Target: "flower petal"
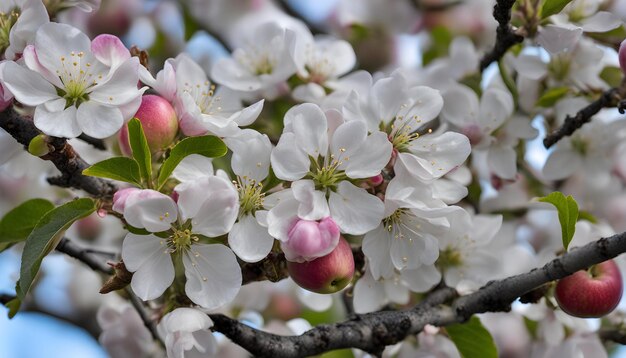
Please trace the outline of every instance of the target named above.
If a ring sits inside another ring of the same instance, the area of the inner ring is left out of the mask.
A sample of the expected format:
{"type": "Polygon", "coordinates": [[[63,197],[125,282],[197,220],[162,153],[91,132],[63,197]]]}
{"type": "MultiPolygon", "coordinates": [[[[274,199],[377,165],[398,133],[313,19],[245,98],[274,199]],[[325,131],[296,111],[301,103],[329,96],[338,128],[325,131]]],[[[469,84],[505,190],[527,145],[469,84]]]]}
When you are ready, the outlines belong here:
{"type": "Polygon", "coordinates": [[[37,31],[35,38],[35,46],[40,63],[51,72],[55,73],[56,70],[64,67],[61,60],[63,58],[69,59],[72,52],[76,54],[82,52],[87,54],[91,54],[91,41],[87,36],[78,29],[69,25],[54,22],[50,22],[42,25],[37,31]]]}
{"type": "Polygon", "coordinates": [[[171,197],[153,190],[146,189],[129,194],[126,200],[124,210],[124,217],[129,224],[137,228],[144,228],[151,232],[161,232],[170,229],[172,223],[176,222],[178,215],[178,209],[177,205],[171,197]]]}
{"type": "Polygon", "coordinates": [[[105,65],[114,69],[116,68],[131,57],[129,50],[124,45],[118,37],[110,34],[102,34],[93,39],[91,46],[92,52],[97,59],[105,65]]]}
{"type": "Polygon", "coordinates": [[[308,173],[310,164],[309,158],[305,152],[301,150],[299,145],[296,140],[296,136],[292,133],[283,133],[276,147],[272,150],[271,157],[271,165],[277,178],[284,180],[293,181],[303,178],[308,173]]]}
{"type": "Polygon", "coordinates": [[[269,235],[267,228],[261,226],[253,215],[246,215],[240,218],[238,222],[234,224],[228,235],[228,241],[229,245],[235,254],[244,261],[249,262],[257,262],[266,257],[271,250],[275,239],[269,235]]]}
{"type": "MultiPolygon", "coordinates": [[[[237,219],[239,208],[239,199],[238,194],[233,185],[225,179],[220,177],[215,176],[209,178],[209,184],[207,187],[208,194],[197,212],[192,218],[192,228],[194,232],[211,237],[216,237],[228,233],[237,219]]],[[[199,198],[179,197],[179,204],[182,208],[189,200],[197,200],[199,198]]]]}
{"type": "Polygon", "coordinates": [[[36,106],[48,101],[54,100],[59,97],[54,86],[47,81],[39,74],[31,70],[25,68],[12,61],[6,61],[1,68],[2,70],[3,85],[7,87],[19,102],[29,106],[36,106]]]}
{"type": "Polygon", "coordinates": [[[345,172],[351,178],[368,178],[380,174],[380,172],[390,160],[393,148],[385,133],[377,131],[366,138],[357,151],[345,160],[346,165],[345,172]]]}
{"type": "Polygon", "coordinates": [[[310,220],[319,220],[330,215],[327,201],[323,192],[315,190],[315,185],[312,180],[299,180],[292,183],[293,195],[300,204],[298,208],[298,215],[301,219],[310,220]]]}
{"type": "Polygon", "coordinates": [[[195,303],[206,309],[212,310],[221,306],[233,300],[239,291],[242,281],[241,269],[234,254],[230,249],[223,245],[216,244],[212,245],[198,244],[192,246],[190,252],[186,252],[183,258],[183,264],[185,268],[185,275],[187,279],[185,286],[185,291],[188,297],[195,303]]]}
{"type": "Polygon", "coordinates": [[[116,107],[105,106],[95,102],[89,101],[83,103],[79,106],[76,114],[78,125],[85,134],[95,138],[105,138],[114,134],[120,130],[124,124],[124,119],[120,110],[116,107]]]}
{"type": "Polygon", "coordinates": [[[214,175],[214,171],[212,163],[212,159],[198,154],[191,154],[184,158],[173,171],[173,177],[182,182],[192,181],[201,177],[210,176],[214,175]]]}
{"type": "Polygon", "coordinates": [[[171,257],[163,240],[153,235],[136,235],[128,232],[124,240],[122,250],[122,258],[128,270],[134,272],[131,283],[131,287],[137,296],[145,301],[158,298],[172,283],[174,279],[174,268],[171,257]]]}
{"type": "Polygon", "coordinates": [[[75,138],[81,134],[81,130],[76,119],[76,107],[72,106],[63,109],[65,100],[59,98],[59,100],[40,105],[35,108],[34,121],[35,126],[47,135],[66,138],[75,138]],[[54,110],[50,110],[46,107],[50,107],[54,110]]]}
{"type": "Polygon", "coordinates": [[[285,115],[284,119],[286,128],[289,125],[292,129],[299,147],[311,157],[316,158],[320,155],[325,155],[328,148],[328,136],[327,134],[328,126],[326,117],[320,107],[311,103],[305,103],[291,108],[285,115]]]}
{"type": "Polygon", "coordinates": [[[123,63],[117,68],[114,71],[106,81],[94,87],[94,91],[89,94],[91,100],[99,102],[103,104],[112,105],[120,105],[128,103],[134,100],[144,92],[137,88],[137,84],[139,80],[138,66],[139,66],[138,58],[132,57],[123,63]]]}
{"type": "Polygon", "coordinates": [[[379,225],[377,228],[367,233],[363,240],[362,248],[363,252],[368,259],[369,264],[369,268],[374,279],[378,280],[382,278],[387,279],[391,278],[394,273],[394,267],[390,255],[390,250],[392,238],[389,233],[383,225],[379,225]]]}
{"type": "Polygon", "coordinates": [[[329,202],[331,216],[344,233],[355,235],[361,235],[377,227],[382,219],[385,210],[383,202],[378,198],[368,193],[363,188],[358,188],[349,182],[343,181],[337,185],[337,192],[331,192],[329,202]]]}

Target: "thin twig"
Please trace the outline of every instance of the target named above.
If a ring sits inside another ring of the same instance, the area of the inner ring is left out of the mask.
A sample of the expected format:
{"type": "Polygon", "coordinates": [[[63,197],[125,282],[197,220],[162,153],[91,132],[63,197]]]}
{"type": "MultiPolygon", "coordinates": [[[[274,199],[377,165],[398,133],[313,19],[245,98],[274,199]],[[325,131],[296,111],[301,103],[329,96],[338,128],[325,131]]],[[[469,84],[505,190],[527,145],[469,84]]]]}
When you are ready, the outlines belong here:
{"type": "Polygon", "coordinates": [[[94,257],[94,255],[89,252],[89,249],[85,249],[77,245],[70,240],[64,237],[60,241],[56,248],[56,250],[80,261],[88,266],[93,270],[99,272],[110,275],[114,273],[112,267],[108,265],[104,262],[94,257]]]}
{"type": "Polygon", "coordinates": [[[563,125],[555,130],[543,139],[543,143],[546,148],[549,148],[566,136],[572,135],[577,129],[581,128],[584,124],[589,122],[594,115],[604,108],[609,108],[619,106],[621,111],[623,111],[621,102],[626,96],[626,86],[623,82],[621,87],[612,88],[602,93],[602,94],[599,98],[580,110],[573,116],[568,115],[565,119],[563,125]]]}
{"type": "Polygon", "coordinates": [[[130,302],[140,316],[145,326],[150,332],[153,338],[164,346],[164,343],[161,338],[154,323],[154,319],[150,318],[148,313],[142,301],[133,293],[131,288],[126,287],[126,292],[130,302]]]}
{"type": "Polygon", "coordinates": [[[95,148],[102,151],[107,150],[106,145],[102,139],[99,139],[91,137],[83,133],[77,138],[89,144],[95,148]]]}
{"type": "Polygon", "coordinates": [[[516,0],[497,0],[497,1],[494,7],[493,15],[498,24],[496,31],[496,42],[493,49],[491,51],[484,55],[480,62],[480,72],[484,71],[491,63],[500,60],[508,50],[512,46],[523,41],[524,37],[516,33],[515,32],[510,24],[511,16],[511,10],[516,0]]]}

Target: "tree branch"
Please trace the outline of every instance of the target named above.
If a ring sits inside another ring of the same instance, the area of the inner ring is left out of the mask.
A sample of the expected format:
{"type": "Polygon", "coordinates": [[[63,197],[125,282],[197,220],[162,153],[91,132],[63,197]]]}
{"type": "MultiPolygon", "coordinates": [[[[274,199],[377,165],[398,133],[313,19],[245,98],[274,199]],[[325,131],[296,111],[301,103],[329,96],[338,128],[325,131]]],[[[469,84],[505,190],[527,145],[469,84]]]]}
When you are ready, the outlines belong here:
{"type": "Polygon", "coordinates": [[[626,84],[623,80],[621,87],[612,88],[602,93],[600,97],[579,111],[573,116],[568,115],[565,120],[562,126],[555,130],[543,139],[543,143],[546,148],[549,148],[555,144],[564,137],[572,134],[586,123],[590,121],[592,117],[604,108],[618,107],[622,114],[624,111],[624,105],[622,101],[626,96],[626,84]]]}
{"type": "Polygon", "coordinates": [[[395,344],[408,336],[419,333],[426,324],[441,326],[464,322],[476,313],[510,311],[512,302],[522,295],[551,281],[559,279],[590,266],[610,259],[626,251],[626,232],[616,235],[593,242],[581,248],[576,248],[550,262],[541,268],[534,269],[529,272],[489,283],[474,293],[456,298],[449,307],[441,305],[455,297],[455,292],[447,288],[436,290],[420,304],[407,311],[383,311],[361,315],[356,315],[344,322],[318,326],[299,336],[280,336],[258,330],[223,315],[215,314],[210,316],[214,322],[213,329],[224,334],[234,342],[255,355],[277,357],[299,357],[319,354],[331,350],[345,348],[357,348],[379,356],[386,345],[395,344]]]}
{"type": "Polygon", "coordinates": [[[64,237],[60,241],[56,248],[56,250],[80,261],[88,266],[93,270],[99,272],[110,275],[114,273],[113,268],[100,260],[94,258],[94,255],[89,252],[89,250],[83,248],[77,245],[70,240],[64,237]]]}
{"type": "MultiPolygon", "coordinates": [[[[111,198],[118,188],[111,182],[100,178],[90,177],[82,175],[82,171],[90,166],[74,151],[72,146],[68,144],[65,139],[52,137],[49,142],[50,152],[40,158],[52,162],[62,174],[57,177],[48,178],[48,182],[53,185],[64,187],[70,187],[83,190],[95,197],[104,198],[111,198]]],[[[31,119],[21,116],[11,107],[0,113],[0,127],[4,129],[20,143],[27,148],[30,142],[33,138],[41,133],[35,126],[31,119]]]]}
{"type": "Polygon", "coordinates": [[[497,61],[503,57],[510,47],[523,41],[524,37],[518,34],[516,34],[510,24],[511,16],[511,10],[516,0],[497,0],[497,1],[494,7],[493,15],[495,19],[499,24],[496,31],[496,43],[491,51],[484,55],[480,62],[480,72],[484,71],[492,62],[497,61]]]}
{"type": "Polygon", "coordinates": [[[102,151],[106,150],[106,146],[103,140],[91,137],[83,133],[77,138],[89,144],[95,148],[102,151]]]}

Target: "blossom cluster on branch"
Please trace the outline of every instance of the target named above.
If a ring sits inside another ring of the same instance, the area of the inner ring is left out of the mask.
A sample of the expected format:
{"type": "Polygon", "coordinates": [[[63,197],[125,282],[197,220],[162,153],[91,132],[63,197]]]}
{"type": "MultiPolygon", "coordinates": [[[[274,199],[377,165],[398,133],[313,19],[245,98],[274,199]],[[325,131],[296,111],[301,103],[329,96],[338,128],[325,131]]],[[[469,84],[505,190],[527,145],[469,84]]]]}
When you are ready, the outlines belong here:
{"type": "Polygon", "coordinates": [[[626,251],[622,231],[626,231],[626,123],[622,117],[626,104],[626,38],[622,0],[471,0],[443,5],[401,0],[334,1],[325,19],[312,22],[306,2],[269,0],[155,2],[149,6],[138,0],[10,0],[0,4],[0,192],[0,251],[22,252],[15,292],[1,293],[10,317],[31,306],[44,258],[55,249],[82,262],[73,281],[94,286],[92,310],[96,310],[101,343],[113,357],[304,356],[350,347],[354,356],[498,356],[567,357],[603,357],[612,341],[619,342],[624,312],[617,305],[623,284],[618,268],[606,279],[615,297],[599,315],[571,308],[579,293],[555,293],[556,281],[585,268],[598,282],[606,277],[602,263],[626,251]],[[313,326],[300,315],[309,312],[330,312],[334,324],[313,326]],[[603,316],[601,324],[576,317],[603,316]],[[466,344],[471,334],[482,344],[466,344]]]}

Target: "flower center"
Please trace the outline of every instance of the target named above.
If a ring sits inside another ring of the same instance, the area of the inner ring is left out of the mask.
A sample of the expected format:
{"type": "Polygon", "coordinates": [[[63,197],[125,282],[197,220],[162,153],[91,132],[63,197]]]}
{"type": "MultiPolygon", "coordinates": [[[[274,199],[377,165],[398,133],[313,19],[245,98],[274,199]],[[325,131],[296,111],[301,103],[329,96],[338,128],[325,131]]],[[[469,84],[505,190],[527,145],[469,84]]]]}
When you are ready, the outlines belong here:
{"type": "Polygon", "coordinates": [[[238,178],[238,181],[233,182],[238,190],[240,202],[240,206],[239,217],[254,214],[259,209],[263,207],[263,204],[265,195],[262,191],[264,185],[260,182],[257,182],[244,176],[243,178],[238,178]]]}
{"type": "Polygon", "coordinates": [[[255,46],[251,46],[244,51],[238,51],[233,55],[236,61],[250,72],[256,75],[270,74],[272,73],[277,61],[266,49],[260,49],[255,46]]]}
{"type": "MultiPolygon", "coordinates": [[[[394,149],[395,149],[399,152],[406,152],[409,148],[414,140],[418,139],[422,134],[419,133],[419,128],[414,128],[414,124],[419,126],[421,121],[417,115],[413,115],[410,119],[406,119],[402,116],[397,116],[392,122],[387,130],[389,140],[392,144],[394,149]]],[[[381,129],[385,130],[384,121],[381,121],[381,129]]],[[[432,133],[432,129],[428,129],[427,133],[432,133]]]]}
{"type": "Polygon", "coordinates": [[[338,168],[350,159],[348,156],[344,156],[346,149],[341,147],[337,156],[333,154],[328,155],[327,157],[316,160],[310,157],[311,163],[310,171],[308,175],[315,183],[318,190],[325,189],[334,189],[337,183],[342,180],[347,179],[347,177],[344,171],[338,168]]]}
{"type": "MultiPolygon", "coordinates": [[[[94,75],[92,72],[92,63],[84,61],[84,52],[77,52],[71,51],[69,58],[64,56],[60,57],[61,67],[55,71],[63,85],[63,88],[57,88],[58,95],[66,100],[66,107],[75,106],[77,107],[84,102],[88,101],[90,89],[98,84],[98,80],[102,80],[103,74],[94,75]]],[[[111,96],[110,100],[114,100],[111,96]]]]}
{"type": "Polygon", "coordinates": [[[553,76],[556,80],[561,81],[565,80],[569,72],[571,63],[569,59],[564,55],[557,55],[553,56],[548,66],[548,70],[553,76]]]}
{"type": "Polygon", "coordinates": [[[193,235],[193,233],[188,229],[181,230],[177,229],[173,229],[173,233],[169,239],[168,245],[170,249],[170,253],[178,252],[182,252],[190,249],[192,243],[199,240],[197,236],[193,235]]]}
{"type": "Polygon", "coordinates": [[[184,85],[183,91],[189,93],[192,97],[197,105],[200,109],[203,114],[214,115],[221,112],[222,108],[219,104],[222,98],[218,97],[214,97],[215,93],[216,86],[207,81],[202,84],[190,85],[187,81],[184,85]]]}
{"type": "Polygon", "coordinates": [[[443,269],[447,268],[458,267],[463,264],[463,259],[462,255],[460,251],[452,247],[449,246],[441,252],[437,261],[438,266],[443,269]]]}
{"type": "Polygon", "coordinates": [[[0,53],[2,53],[8,48],[10,43],[9,40],[10,31],[13,26],[17,21],[20,15],[20,11],[17,7],[5,13],[0,11],[0,53]]]}

